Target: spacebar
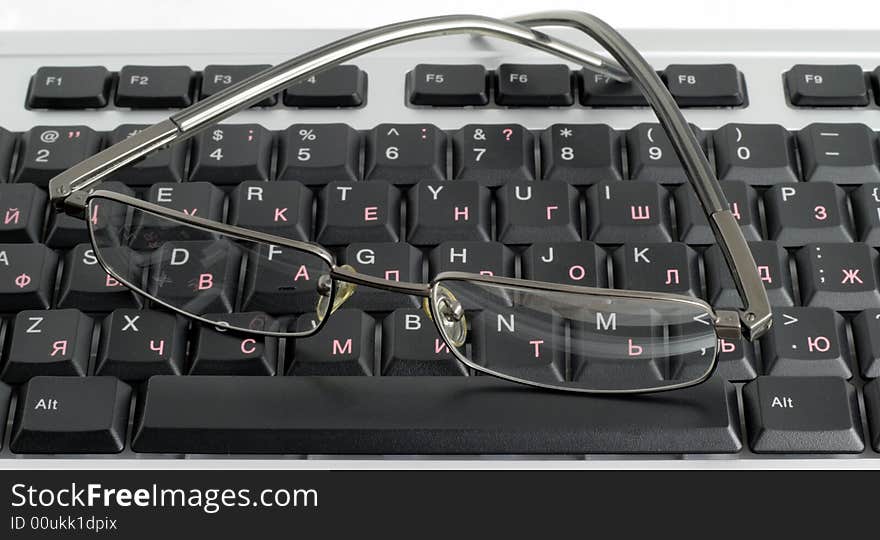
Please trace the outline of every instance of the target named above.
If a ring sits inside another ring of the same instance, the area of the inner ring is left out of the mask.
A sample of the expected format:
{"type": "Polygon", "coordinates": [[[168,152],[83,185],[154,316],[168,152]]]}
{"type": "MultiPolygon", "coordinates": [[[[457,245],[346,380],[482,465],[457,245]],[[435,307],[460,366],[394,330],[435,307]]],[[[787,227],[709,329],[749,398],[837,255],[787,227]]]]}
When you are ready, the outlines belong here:
{"type": "Polygon", "coordinates": [[[150,379],[142,395],[132,445],[136,452],[157,453],[429,454],[734,453],[741,449],[737,403],[734,388],[728,383],[713,380],[691,388],[659,394],[624,397],[587,396],[538,390],[486,377],[247,377],[225,376],[157,376],[150,379]]]}

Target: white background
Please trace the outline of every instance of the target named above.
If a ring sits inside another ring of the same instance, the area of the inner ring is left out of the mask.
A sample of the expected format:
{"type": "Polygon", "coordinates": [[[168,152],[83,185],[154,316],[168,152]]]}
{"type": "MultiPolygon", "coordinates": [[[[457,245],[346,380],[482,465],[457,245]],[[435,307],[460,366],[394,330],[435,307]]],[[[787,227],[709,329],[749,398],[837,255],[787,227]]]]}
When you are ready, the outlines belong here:
{"type": "Polygon", "coordinates": [[[586,10],[605,18],[609,23],[622,28],[657,27],[678,28],[771,28],[880,29],[880,2],[873,0],[706,0],[444,0],[18,0],[0,0],[0,30],[64,29],[223,28],[363,28],[407,18],[452,13],[476,13],[497,16],[511,15],[531,11],[562,8],[586,10]]]}

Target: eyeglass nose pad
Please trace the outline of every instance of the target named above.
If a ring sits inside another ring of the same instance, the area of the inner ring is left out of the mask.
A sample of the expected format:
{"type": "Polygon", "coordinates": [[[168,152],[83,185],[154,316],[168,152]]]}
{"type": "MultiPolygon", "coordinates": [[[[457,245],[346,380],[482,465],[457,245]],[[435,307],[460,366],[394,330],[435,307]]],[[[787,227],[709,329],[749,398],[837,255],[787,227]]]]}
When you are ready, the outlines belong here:
{"type": "MultiPolygon", "coordinates": [[[[440,319],[438,322],[442,327],[444,334],[449,340],[453,346],[460,347],[465,344],[468,330],[466,315],[462,306],[451,292],[446,288],[439,284],[434,293],[436,300],[437,313],[440,319]]],[[[423,301],[423,309],[429,318],[433,318],[429,305],[429,301],[427,297],[423,301]]]]}
{"type": "MultiPolygon", "coordinates": [[[[329,274],[325,274],[318,278],[317,287],[319,297],[316,309],[316,314],[319,321],[323,320],[327,316],[333,313],[337,310],[356,292],[357,285],[343,281],[337,281],[337,290],[331,306],[330,301],[333,285],[332,278],[329,274]]],[[[349,265],[345,265],[340,268],[354,272],[356,270],[349,265]]]]}

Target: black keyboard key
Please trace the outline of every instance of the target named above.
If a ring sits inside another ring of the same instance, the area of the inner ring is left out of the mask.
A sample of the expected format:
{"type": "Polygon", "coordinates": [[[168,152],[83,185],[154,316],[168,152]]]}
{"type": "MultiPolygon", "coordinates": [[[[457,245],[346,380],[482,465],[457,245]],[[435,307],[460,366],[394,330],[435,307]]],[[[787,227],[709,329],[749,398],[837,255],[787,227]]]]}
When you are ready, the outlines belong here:
{"type": "MultiPolygon", "coordinates": [[[[422,274],[423,259],[421,251],[408,244],[407,243],[352,243],[347,246],[343,254],[344,263],[351,265],[360,272],[387,280],[410,283],[423,281],[422,274]]],[[[363,286],[347,303],[351,307],[374,311],[389,311],[404,307],[418,307],[421,303],[419,298],[412,296],[363,286]]]]}
{"type": "Polygon", "coordinates": [[[815,123],[807,126],[798,132],[797,137],[803,175],[806,181],[824,181],[839,184],[858,184],[880,181],[880,170],[877,163],[879,158],[876,134],[863,124],[819,124],[815,123]]]}
{"type": "Polygon", "coordinates": [[[408,190],[407,217],[407,241],[414,245],[435,245],[448,240],[466,240],[481,239],[487,241],[491,240],[491,192],[477,181],[460,181],[450,182],[422,181],[408,190]]]}
{"type": "Polygon", "coordinates": [[[96,360],[95,375],[115,376],[126,381],[143,381],[154,375],[179,375],[183,373],[187,342],[186,337],[187,320],[183,317],[161,311],[139,310],[123,308],[115,310],[103,319],[99,345],[96,360]]]}
{"type": "Polygon", "coordinates": [[[875,250],[864,244],[857,243],[845,244],[807,244],[797,252],[796,258],[801,297],[803,305],[826,307],[841,311],[859,311],[880,306],[880,295],[876,270],[878,256],[875,250]]]}
{"type": "Polygon", "coordinates": [[[663,79],[678,105],[682,107],[739,107],[745,104],[746,93],[744,78],[734,64],[671,64],[663,71],[663,79]]]}
{"type": "Polygon", "coordinates": [[[271,154],[274,144],[273,135],[262,126],[255,124],[221,124],[199,135],[195,139],[190,174],[190,181],[205,181],[220,185],[229,184],[235,185],[246,180],[268,180],[270,175],[271,154]]]}
{"type": "Polygon", "coordinates": [[[855,349],[858,357],[862,375],[866,378],[875,378],[880,377],[880,309],[870,309],[862,312],[853,319],[852,326],[855,349]]]}
{"type": "Polygon", "coordinates": [[[820,376],[824,375],[847,378],[851,377],[848,345],[844,328],[845,322],[841,316],[828,308],[789,307],[774,309],[772,329],[762,339],[761,346],[765,372],[770,375],[801,376],[820,376]]]}
{"type": "Polygon", "coordinates": [[[320,262],[314,255],[275,246],[261,245],[256,252],[249,253],[241,303],[243,310],[265,312],[271,315],[285,315],[295,313],[314,313],[318,299],[317,290],[319,278],[329,271],[329,266],[320,262]]]}
{"type": "Polygon", "coordinates": [[[318,243],[326,245],[343,245],[355,242],[397,242],[400,236],[400,193],[397,188],[384,182],[366,182],[362,183],[332,182],[322,189],[318,199],[317,218],[315,237],[318,243]]]}
{"type": "Polygon", "coordinates": [[[9,180],[10,176],[9,177],[13,153],[17,137],[16,135],[1,127],[0,128],[0,182],[5,182],[9,180]]]}
{"type": "Polygon", "coordinates": [[[871,432],[873,435],[873,447],[875,451],[880,451],[880,380],[876,380],[864,386],[865,401],[866,409],[871,432]]]}
{"type": "Polygon", "coordinates": [[[614,281],[616,289],[652,291],[699,296],[701,291],[699,276],[699,265],[696,252],[685,244],[673,242],[658,244],[641,244],[627,243],[616,250],[613,255],[614,281]]]}
{"type": "Polygon", "coordinates": [[[7,385],[1,382],[0,383],[0,419],[3,419],[0,422],[0,449],[2,449],[2,442],[5,436],[6,420],[12,394],[12,389],[7,385]]]}
{"type": "MultiPolygon", "coordinates": [[[[153,154],[142,160],[127,166],[113,173],[112,179],[131,186],[142,187],[147,187],[157,182],[181,182],[184,178],[184,168],[190,141],[181,141],[170,147],[153,154]]],[[[149,126],[146,125],[124,124],[118,127],[109,133],[109,144],[113,146],[149,126]]],[[[106,189],[102,183],[101,189],[106,189]]]]}
{"type": "Polygon", "coordinates": [[[367,74],[354,65],[337,65],[310,77],[289,87],[284,91],[283,102],[285,106],[304,107],[358,107],[364,104],[367,96],[367,74]]]}
{"type": "Polygon", "coordinates": [[[101,136],[93,130],[84,126],[37,126],[23,134],[14,178],[14,182],[29,182],[46,189],[50,179],[97,152],[100,148],[101,136]]]}
{"type": "Polygon", "coordinates": [[[51,304],[56,274],[58,258],[54,251],[41,244],[0,244],[0,312],[12,313],[24,309],[47,309],[51,304]]]}
{"type": "Polygon", "coordinates": [[[229,224],[295,240],[308,241],[311,235],[313,193],[300,182],[276,182],[246,181],[237,186],[230,195],[228,220],[229,224]]]}
{"type": "MultiPolygon", "coordinates": [[[[679,240],[690,245],[710,245],[716,243],[716,238],[708,222],[705,211],[697,198],[692,186],[688,184],[684,184],[676,189],[674,193],[677,227],[679,240]]],[[[721,184],[722,191],[728,200],[731,212],[739,224],[746,239],[756,241],[761,239],[761,222],[758,206],[758,199],[755,189],[743,182],[731,181],[726,181],[721,184]]]]}
{"type": "Polygon", "coordinates": [[[434,323],[421,309],[405,308],[396,310],[383,319],[382,329],[381,374],[387,376],[456,376],[467,375],[467,370],[456,358],[440,336],[434,323]]]}
{"type": "Polygon", "coordinates": [[[579,241],[581,228],[579,195],[576,189],[567,183],[554,181],[528,182],[506,183],[496,191],[496,217],[498,241],[507,244],[530,244],[536,242],[579,241]]]}
{"type": "Polygon", "coordinates": [[[508,181],[531,180],[535,178],[535,158],[533,136],[529,131],[517,124],[501,125],[482,125],[470,124],[455,132],[453,139],[453,174],[455,179],[477,180],[489,187],[497,187],[508,181]]]}
{"type": "Polygon", "coordinates": [[[92,319],[76,309],[64,309],[47,311],[31,310],[19,312],[15,317],[9,340],[6,357],[0,378],[8,383],[18,384],[38,375],[69,376],[83,376],[87,374],[94,323],[92,319]]]}
{"type": "Polygon", "coordinates": [[[719,339],[717,366],[713,376],[730,381],[745,381],[754,379],[758,375],[755,348],[753,344],[742,339],[735,341],[719,339]]]}
{"type": "MultiPolygon", "coordinates": [[[[246,79],[271,67],[268,63],[264,65],[206,65],[202,73],[200,90],[199,94],[201,99],[210,97],[246,79]]],[[[277,95],[273,95],[262,100],[253,106],[257,107],[271,107],[277,104],[277,95]]]]}
{"type": "Polygon", "coordinates": [[[131,394],[131,387],[112,377],[67,378],[61,377],[36,377],[22,387],[13,424],[10,445],[12,451],[19,454],[120,453],[125,445],[131,394]]]}
{"type": "MultiPolygon", "coordinates": [[[[788,254],[778,243],[770,241],[750,241],[748,244],[756,263],[759,275],[767,292],[771,305],[776,306],[794,306],[792,280],[790,271],[788,254]]],[[[741,308],[742,303],[732,279],[725,259],[718,245],[712,245],[705,251],[704,257],[708,302],[718,307],[741,308]]]]}
{"type": "Polygon", "coordinates": [[[590,239],[600,244],[621,244],[627,242],[667,242],[672,240],[668,200],[668,194],[664,188],[655,183],[619,182],[599,182],[587,190],[587,217],[590,239]]]}
{"type": "Polygon", "coordinates": [[[831,183],[823,182],[814,184],[804,183],[793,185],[776,185],[767,190],[764,195],[764,204],[767,226],[768,239],[775,240],[785,247],[801,246],[811,242],[852,242],[854,236],[846,203],[846,193],[840,188],[831,183]]]}
{"type": "MultiPolygon", "coordinates": [[[[188,373],[192,375],[256,375],[270,376],[275,374],[278,354],[278,338],[225,330],[219,324],[215,327],[203,324],[196,326],[190,365],[188,373]]],[[[225,322],[238,328],[249,328],[259,330],[277,331],[277,323],[264,313],[253,312],[243,313],[207,315],[208,320],[225,322]]]]}
{"type": "Polygon", "coordinates": [[[331,181],[354,181],[360,179],[360,170],[359,166],[361,153],[360,134],[346,124],[294,124],[280,135],[277,169],[277,179],[282,180],[295,180],[307,185],[324,185],[331,181]]]}
{"type": "Polygon", "coordinates": [[[864,72],[859,65],[818,65],[796,64],[785,75],[785,81],[789,98],[792,105],[807,107],[859,107],[869,105],[868,95],[864,72]]]}
{"type": "Polygon", "coordinates": [[[241,252],[234,244],[227,240],[205,241],[175,241],[165,242],[155,255],[156,261],[147,279],[148,286],[147,291],[154,297],[159,298],[170,304],[185,310],[189,304],[193,304],[192,310],[199,314],[209,312],[231,312],[234,306],[236,290],[239,280],[241,252]]]}
{"type": "Polygon", "coordinates": [[[858,234],[858,240],[874,247],[880,246],[880,183],[874,183],[863,185],[851,192],[851,201],[853,213],[853,218],[858,234]]]}
{"type": "MultiPolygon", "coordinates": [[[[45,243],[52,248],[60,248],[65,249],[74,247],[78,244],[90,242],[86,220],[63,213],[57,212],[49,212],[49,217],[45,243]]],[[[87,219],[99,226],[109,222],[117,223],[121,226],[127,219],[126,206],[118,204],[105,204],[99,199],[90,204],[90,213],[87,219]]],[[[98,189],[134,196],[134,192],[126,185],[116,181],[108,181],[99,183],[98,189]]]]}
{"type": "Polygon", "coordinates": [[[488,76],[486,69],[481,65],[444,65],[418,64],[407,75],[406,83],[410,102],[414,105],[433,106],[481,106],[489,103],[488,76]]]}
{"type": "Polygon", "coordinates": [[[727,124],[715,132],[713,137],[717,170],[719,178],[723,180],[741,180],[753,185],[767,186],[778,183],[798,181],[793,136],[781,126],[773,124],[727,124]]]}
{"type": "Polygon", "coordinates": [[[572,76],[568,66],[561,64],[538,65],[534,64],[500,64],[497,70],[495,82],[495,100],[498,105],[507,106],[570,106],[574,103],[572,76]]]}
{"type": "Polygon", "coordinates": [[[47,198],[46,192],[30,184],[0,184],[0,242],[5,243],[19,242],[30,243],[39,242],[44,220],[47,198]]]}
{"type": "MultiPolygon", "coordinates": [[[[636,180],[646,180],[664,184],[686,184],[688,180],[680,161],[671,144],[664,130],[659,124],[642,123],[627,131],[626,140],[629,169],[629,177],[636,180]]],[[[699,129],[691,126],[702,146],[704,153],[707,153],[705,136],[699,129]]]]}
{"type": "Polygon", "coordinates": [[[606,287],[608,282],[607,275],[606,252],[591,241],[583,242],[547,243],[535,243],[523,252],[521,261],[522,265],[522,278],[531,280],[591,287],[606,287]]]}
{"type": "Polygon", "coordinates": [[[515,277],[514,271],[515,257],[510,248],[497,242],[459,241],[451,241],[440,244],[429,252],[429,278],[432,279],[442,272],[465,272],[485,275],[515,277]]]}
{"type": "Polygon", "coordinates": [[[446,178],[446,134],[431,124],[380,124],[371,130],[366,137],[365,150],[365,180],[383,180],[398,185],[411,185],[421,180],[442,180],[446,178]]]}
{"type": "Polygon", "coordinates": [[[620,179],[622,175],[620,135],[605,124],[554,124],[540,135],[542,179],[559,180],[575,185],[589,185],[598,181],[620,179]]]}
{"type": "Polygon", "coordinates": [[[140,66],[130,65],[124,67],[120,70],[115,102],[118,107],[161,109],[166,108],[184,108],[193,104],[193,87],[195,79],[195,73],[187,66],[140,66]]]}
{"type": "MultiPolygon", "coordinates": [[[[145,193],[147,201],[194,216],[221,221],[225,196],[219,188],[207,182],[186,182],[184,183],[156,183],[145,193]]],[[[143,212],[140,212],[132,216],[133,237],[131,241],[135,248],[140,249],[156,247],[161,242],[175,240],[206,240],[217,237],[215,233],[191,227],[178,222],[143,212]]]]}
{"type": "MultiPolygon", "coordinates": [[[[136,308],[141,307],[144,299],[118,280],[107,273],[100,265],[91,244],[79,244],[65,255],[62,275],[55,303],[58,308],[75,308],[90,312],[108,312],[114,309],[127,307],[136,308]]],[[[115,268],[118,272],[127,277],[140,275],[140,271],[136,266],[134,254],[131,255],[129,269],[115,268]]],[[[136,283],[140,285],[139,279],[136,283]]]]}
{"type": "Polygon", "coordinates": [[[107,104],[112,81],[112,75],[104,66],[65,66],[63,67],[40,67],[31,78],[28,90],[27,107],[34,109],[71,109],[104,108],[107,104]]]}
{"type": "Polygon", "coordinates": [[[864,448],[855,392],[852,386],[842,379],[831,377],[760,377],[743,388],[744,409],[751,448],[756,453],[860,453],[864,448]]]}
{"type": "Polygon", "coordinates": [[[638,85],[631,81],[625,83],[617,81],[605,75],[593,71],[584,67],[580,72],[578,79],[580,90],[580,100],[582,105],[594,107],[621,107],[648,106],[647,100],[638,85]]]}
{"type": "MultiPolygon", "coordinates": [[[[375,359],[374,349],[375,339],[375,320],[369,315],[360,310],[343,308],[334,313],[317,334],[307,337],[287,340],[286,354],[287,375],[373,375],[375,359]]],[[[303,315],[294,322],[297,331],[303,331],[317,324],[312,317],[303,315]]]]}

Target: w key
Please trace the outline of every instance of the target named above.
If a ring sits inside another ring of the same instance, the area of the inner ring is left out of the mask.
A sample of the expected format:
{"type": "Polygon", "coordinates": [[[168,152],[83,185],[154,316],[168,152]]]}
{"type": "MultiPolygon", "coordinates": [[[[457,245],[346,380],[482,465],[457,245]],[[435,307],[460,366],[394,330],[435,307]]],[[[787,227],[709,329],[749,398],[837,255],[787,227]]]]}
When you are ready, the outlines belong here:
{"type": "Polygon", "coordinates": [[[825,182],[818,183],[800,183],[796,185],[779,185],[771,187],[764,195],[765,209],[769,239],[775,240],[785,247],[800,246],[810,242],[852,242],[854,234],[848,218],[845,192],[833,184],[825,182]]]}
{"type": "Polygon", "coordinates": [[[807,244],[797,252],[796,259],[802,300],[804,305],[828,307],[840,311],[860,311],[866,309],[880,307],[880,294],[876,272],[878,255],[876,251],[868,246],[860,243],[838,244],[807,244]]]}

